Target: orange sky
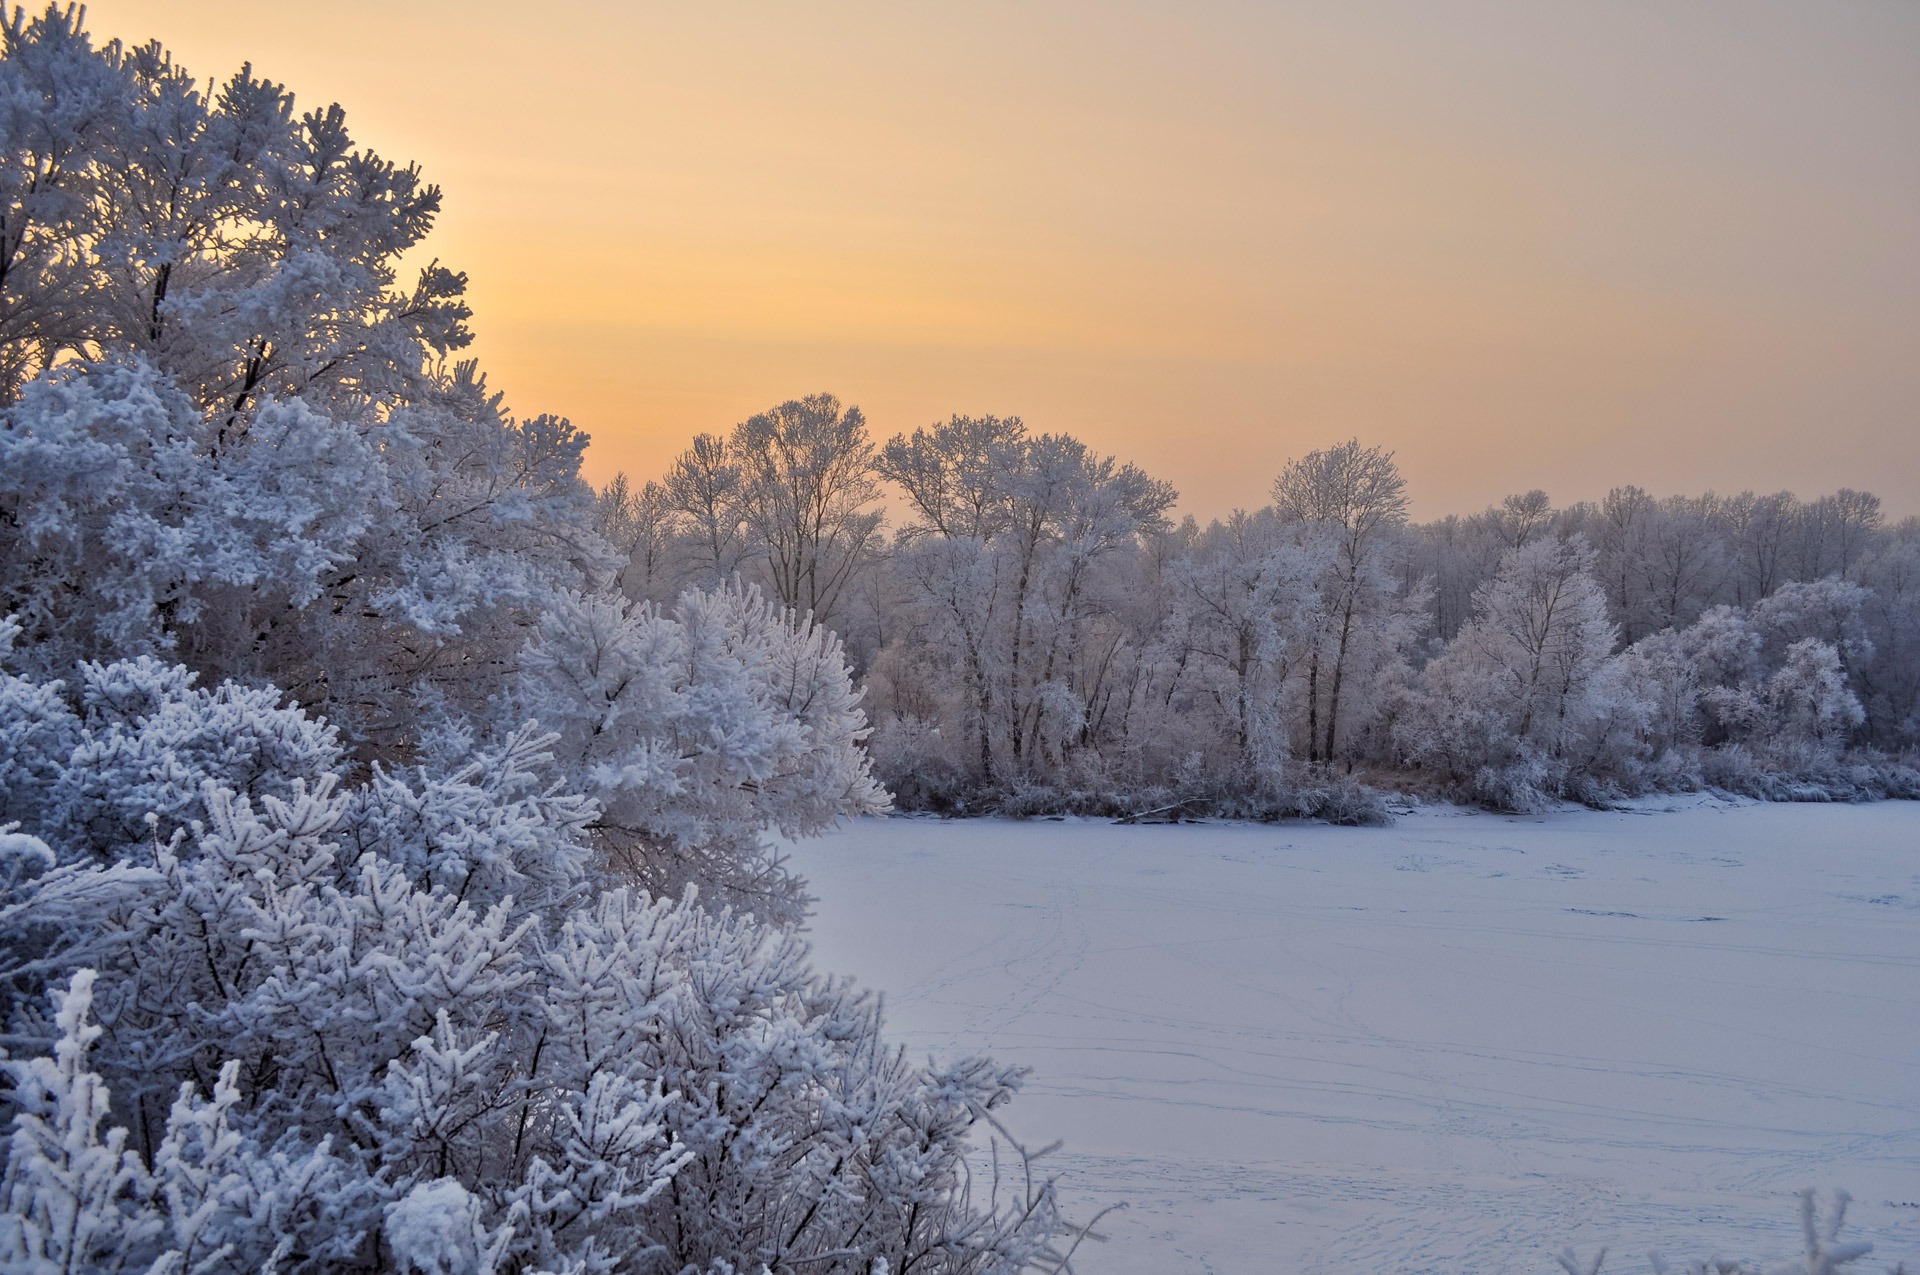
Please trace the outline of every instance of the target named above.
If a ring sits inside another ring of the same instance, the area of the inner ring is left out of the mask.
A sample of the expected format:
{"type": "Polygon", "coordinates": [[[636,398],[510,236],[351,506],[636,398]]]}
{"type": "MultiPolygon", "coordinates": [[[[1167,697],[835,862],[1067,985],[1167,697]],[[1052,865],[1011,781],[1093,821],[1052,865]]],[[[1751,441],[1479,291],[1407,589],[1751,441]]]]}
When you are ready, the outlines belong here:
{"type": "Polygon", "coordinates": [[[1920,7],[1905,0],[1274,4],[508,3],[439,0],[91,0],[97,36],[160,37],[199,76],[224,75],[246,59],[312,104],[340,100],[359,138],[394,159],[418,161],[447,194],[433,252],[471,275],[482,363],[519,412],[559,411],[593,434],[589,475],[654,477],[688,440],[786,398],[827,389],[863,407],[880,437],[958,412],[1020,414],[1036,429],[1066,430],[1172,481],[1201,517],[1256,504],[1287,457],[1351,436],[1397,449],[1419,516],[1467,510],[1536,485],[1564,504],[1631,481],[1658,491],[1869,488],[1896,514],[1920,512],[1920,7]]]}

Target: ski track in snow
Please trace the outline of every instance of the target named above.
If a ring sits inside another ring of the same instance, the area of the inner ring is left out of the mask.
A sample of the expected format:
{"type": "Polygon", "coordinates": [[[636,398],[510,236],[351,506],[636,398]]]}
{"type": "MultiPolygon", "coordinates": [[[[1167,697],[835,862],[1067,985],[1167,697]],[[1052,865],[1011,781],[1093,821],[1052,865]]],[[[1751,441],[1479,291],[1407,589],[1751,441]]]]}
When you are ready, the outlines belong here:
{"type": "Polygon", "coordinates": [[[1853,1191],[1850,1234],[1876,1243],[1866,1269],[1920,1257],[1920,803],[1771,807],[1694,800],[1631,811],[1510,817],[1424,808],[1385,830],[1223,824],[1123,828],[1103,821],[870,820],[789,849],[820,899],[812,929],[822,968],[852,974],[886,994],[890,1033],[916,1053],[949,1058],[980,1051],[1033,1068],[1011,1122],[1030,1145],[1066,1139],[1048,1161],[1076,1218],[1124,1200],[1074,1260],[1082,1275],[1190,1272],[1552,1273],[1554,1252],[1611,1247],[1613,1275],[1649,1270],[1644,1254],[1785,1259],[1798,1252],[1794,1192],[1807,1185],[1853,1191]]]}

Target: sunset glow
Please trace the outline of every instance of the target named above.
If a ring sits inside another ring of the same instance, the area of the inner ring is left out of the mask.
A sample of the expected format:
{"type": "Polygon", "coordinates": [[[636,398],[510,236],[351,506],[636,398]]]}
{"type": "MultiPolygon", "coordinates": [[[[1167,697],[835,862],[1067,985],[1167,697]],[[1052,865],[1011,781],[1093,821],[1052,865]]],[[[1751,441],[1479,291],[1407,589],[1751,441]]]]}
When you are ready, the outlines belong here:
{"type": "Polygon", "coordinates": [[[719,431],[781,399],[826,390],[863,407],[880,438],[960,412],[1019,414],[1038,430],[1067,430],[1174,483],[1183,509],[1205,517],[1257,503],[1287,458],[1351,436],[1398,451],[1419,516],[1476,509],[1511,491],[1542,485],[1562,504],[1633,482],[1661,491],[1870,488],[1897,520],[1920,507],[1920,7],[1896,3],[1631,5],[723,5],[337,3],[324,24],[300,6],[95,0],[89,22],[102,36],[159,37],[199,76],[223,78],[248,59],[312,106],[339,99],[362,142],[425,170],[446,192],[432,253],[470,274],[482,362],[518,412],[562,412],[593,435],[589,476],[657,475],[696,431],[719,431]]]}

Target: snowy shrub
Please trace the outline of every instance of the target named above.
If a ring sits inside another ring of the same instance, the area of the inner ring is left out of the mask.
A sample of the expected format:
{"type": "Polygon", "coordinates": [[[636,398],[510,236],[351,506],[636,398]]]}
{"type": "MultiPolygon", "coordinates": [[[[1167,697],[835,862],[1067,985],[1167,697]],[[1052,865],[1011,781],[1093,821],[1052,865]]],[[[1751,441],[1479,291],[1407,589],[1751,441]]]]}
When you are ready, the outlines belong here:
{"type": "Polygon", "coordinates": [[[519,698],[525,713],[557,731],[560,762],[601,805],[594,832],[609,856],[653,892],[671,895],[698,884],[711,899],[784,920],[798,919],[805,896],[760,835],[770,826],[791,837],[817,833],[843,816],[884,810],[889,802],[860,746],[867,727],[838,639],[822,627],[770,605],[753,587],[735,583],[712,592],[689,592],[669,611],[602,595],[566,595],[546,614],[523,656],[519,698]]]}
{"type": "Polygon", "coordinates": [[[80,728],[41,823],[63,846],[82,847],[111,861],[144,842],[163,841],[205,815],[203,787],[207,781],[252,798],[290,798],[296,785],[315,785],[342,765],[343,750],[332,727],[281,705],[278,691],[226,683],[210,691],[195,687],[193,673],[145,655],[135,660],[81,665],[79,672],[80,728]]]}
{"type": "MultiPolygon", "coordinates": [[[[1727,1259],[1716,1256],[1675,1266],[1658,1254],[1649,1254],[1648,1262],[1653,1275],[1814,1275],[1841,1275],[1873,1251],[1872,1243],[1840,1239],[1850,1198],[1845,1191],[1834,1192],[1832,1205],[1825,1219],[1819,1216],[1815,1192],[1810,1189],[1800,1193],[1800,1219],[1804,1248],[1799,1259],[1780,1264],[1764,1264],[1747,1259],[1727,1259]]],[[[1603,1249],[1585,1261],[1568,1248],[1555,1259],[1566,1275],[1599,1275],[1609,1268],[1606,1263],[1607,1250],[1603,1249]]],[[[1904,1275],[1905,1263],[1886,1268],[1890,1275],[1904,1275]]]]}
{"type": "Polygon", "coordinates": [[[1912,763],[1862,752],[1839,758],[1823,746],[1797,749],[1774,745],[1761,754],[1737,744],[1700,751],[1695,762],[1701,785],[1767,801],[1816,802],[1848,802],[1914,798],[1920,794],[1920,771],[1912,763]]]}
{"type": "MultiPolygon", "coordinates": [[[[1003,1271],[1046,1257],[1061,1226],[1045,1181],[975,1198],[965,1164],[974,1139],[1019,1087],[1020,1072],[981,1061],[918,1067],[884,1044],[875,998],[811,971],[802,939],[696,895],[647,897],[609,878],[588,837],[597,807],[552,784],[554,735],[526,731],[460,762],[450,755],[347,784],[332,734],[274,698],[198,692],[184,671],[142,661],[87,670],[81,744],[24,766],[54,776],[31,830],[1,833],[0,972],[7,981],[17,1107],[4,1188],[10,1206],[0,1248],[15,1263],[218,1271],[367,1269],[662,1271],[779,1268],[1003,1271]],[[132,818],[125,787],[171,803],[164,823],[132,818]],[[140,731],[184,742],[159,776],[140,731]],[[200,745],[219,728],[236,733],[232,751],[200,745]]],[[[834,707],[805,673],[832,665],[821,639],[780,648],[752,597],[718,603],[728,622],[688,609],[675,661],[768,662],[785,671],[796,699],[686,710],[716,748],[766,729],[780,741],[740,762],[767,782],[758,814],[728,807],[723,779],[688,780],[720,795],[682,817],[823,819],[838,767],[808,765],[806,729],[835,740],[834,707]]],[[[695,701],[728,685],[666,681],[664,693],[695,701]]]]}
{"type": "Polygon", "coordinates": [[[477,749],[470,760],[457,754],[441,763],[390,769],[376,765],[364,786],[352,790],[342,828],[354,858],[372,853],[405,873],[420,888],[439,887],[459,897],[513,898],[522,906],[541,906],[568,898],[591,876],[592,857],[584,835],[598,813],[591,800],[568,792],[551,774],[553,735],[526,726],[497,746],[477,749]]]}
{"type": "Polygon", "coordinates": [[[1328,777],[1325,781],[1306,786],[1292,796],[1289,806],[1277,810],[1276,814],[1318,819],[1337,826],[1385,826],[1393,821],[1382,793],[1346,777],[1328,777]]]}
{"type": "Polygon", "coordinates": [[[0,1267],[20,1271],[143,1270],[154,1272],[199,1272],[340,1267],[361,1247],[351,1221],[360,1201],[378,1189],[322,1145],[303,1148],[295,1136],[264,1150],[235,1121],[242,1098],[239,1062],[225,1064],[205,1099],[184,1082],[166,1115],[159,1142],[145,1157],[128,1147],[128,1128],[102,1125],[111,1115],[112,1093],[90,1066],[90,1052],[104,1030],[89,1020],[96,974],[81,968],[66,989],[53,991],[56,1036],[50,1056],[0,1063],[12,1076],[15,1113],[0,1190],[0,1267]]]}
{"type": "MultiPolygon", "coordinates": [[[[1611,655],[1615,636],[1600,587],[1591,573],[1595,553],[1584,541],[1544,538],[1508,552],[1497,575],[1474,595],[1472,617],[1445,651],[1429,663],[1393,724],[1398,746],[1408,761],[1445,773],[1466,795],[1500,809],[1528,811],[1560,798],[1599,800],[1638,780],[1644,723],[1658,710],[1659,684],[1651,697],[1633,681],[1640,668],[1611,655]]],[[[1665,693],[1685,701],[1685,686],[1665,693]]]]}
{"type": "Polygon", "coordinates": [[[875,725],[866,743],[875,775],[883,778],[895,801],[904,808],[945,813],[967,813],[974,788],[966,762],[955,755],[952,738],[937,721],[897,714],[888,714],[875,725]]]}
{"type": "Polygon", "coordinates": [[[1850,732],[1864,721],[1864,712],[1844,679],[1838,651],[1827,642],[1811,637],[1798,639],[1786,648],[1779,669],[1767,680],[1765,701],[1769,719],[1769,740],[1777,746],[1837,752],[1850,732]]]}

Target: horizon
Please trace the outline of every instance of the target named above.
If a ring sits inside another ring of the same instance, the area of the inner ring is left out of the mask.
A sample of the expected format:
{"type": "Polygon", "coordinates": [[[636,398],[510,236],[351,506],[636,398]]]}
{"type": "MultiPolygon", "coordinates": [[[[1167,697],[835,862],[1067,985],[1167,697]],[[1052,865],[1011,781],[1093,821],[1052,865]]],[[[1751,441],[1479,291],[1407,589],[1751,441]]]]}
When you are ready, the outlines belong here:
{"type": "Polygon", "coordinates": [[[418,4],[397,16],[355,0],[329,25],[229,2],[94,1],[88,20],[98,39],[160,40],[198,77],[223,79],[248,60],[310,107],[339,100],[358,141],[440,183],[446,202],[426,253],[470,275],[477,356],[516,412],[564,414],[589,435],[588,478],[655,478],[687,443],[784,400],[825,390],[863,408],[878,439],[961,414],[1021,415],[1036,431],[1066,432],[1172,483],[1198,519],[1258,505],[1286,460],[1354,436],[1398,453],[1418,520],[1472,512],[1537,487],[1565,507],[1631,483],[1658,495],[1790,490],[1808,500],[1846,486],[1879,494],[1891,523],[1920,512],[1920,292],[1920,8],[1867,4],[1532,9],[1518,4],[1384,5],[1332,13],[1218,4],[1195,10],[1000,7],[936,14],[843,4],[803,15],[734,8],[652,12],[578,3],[540,20],[511,5],[418,4]]]}

